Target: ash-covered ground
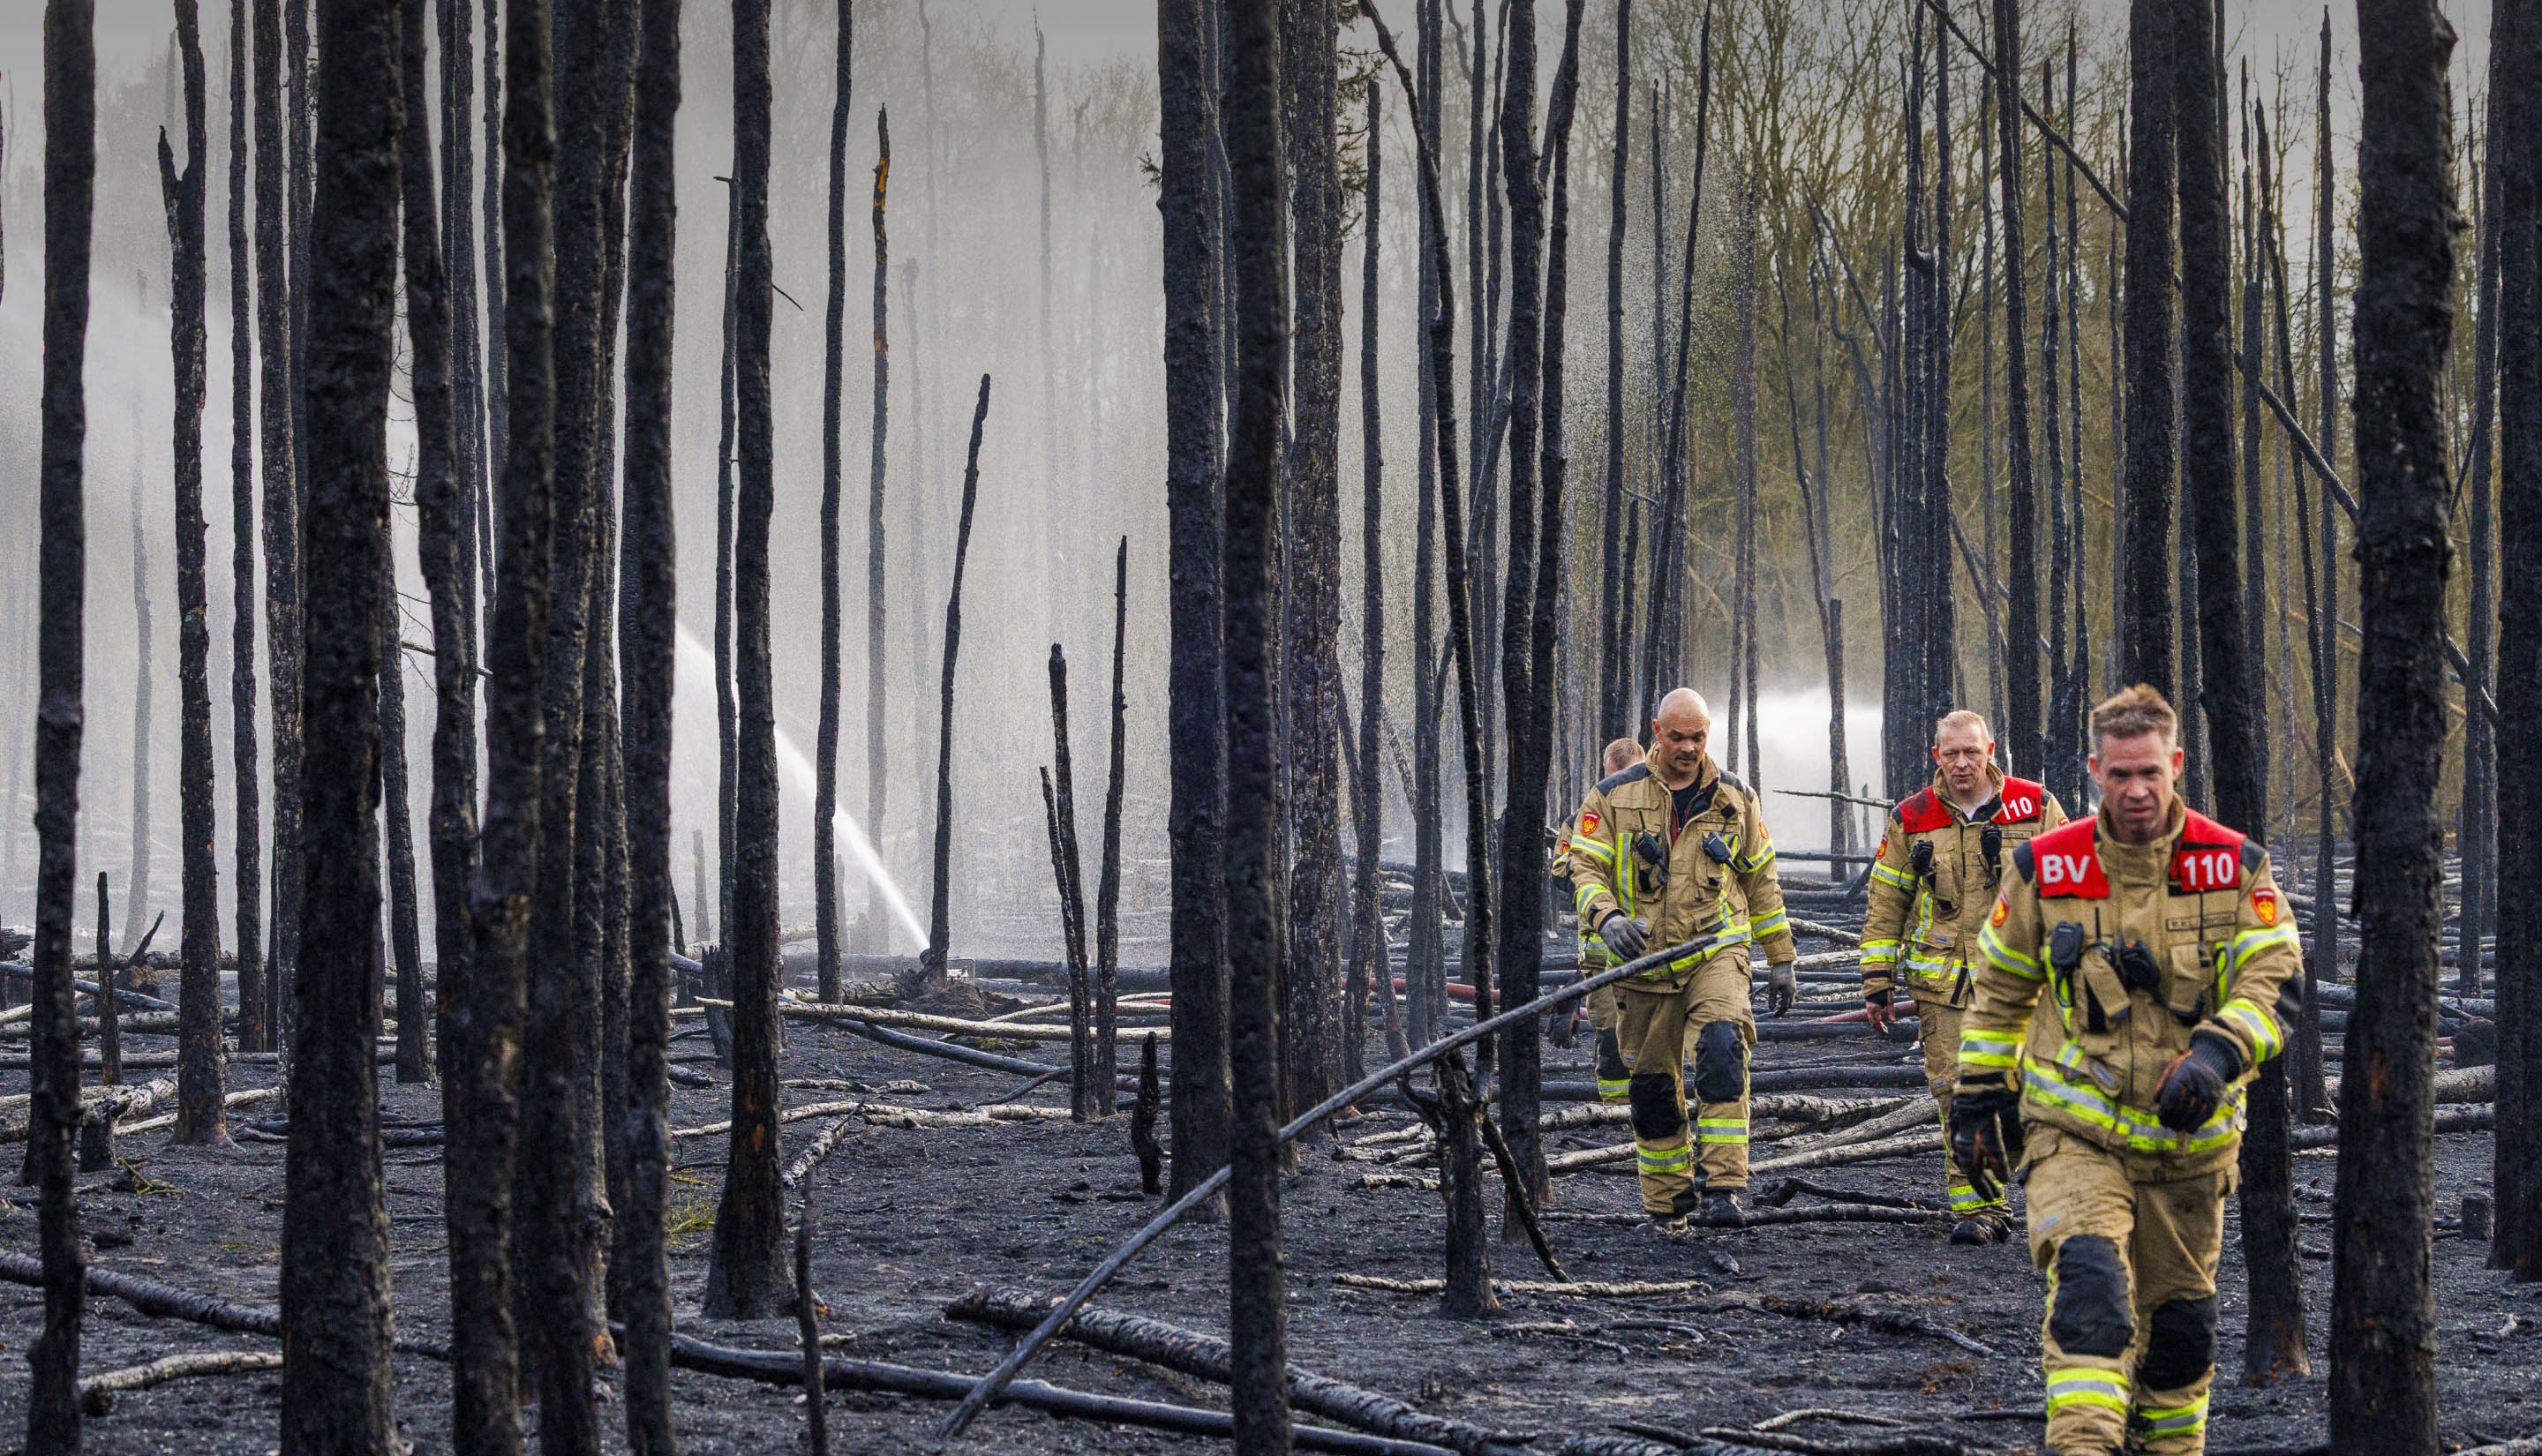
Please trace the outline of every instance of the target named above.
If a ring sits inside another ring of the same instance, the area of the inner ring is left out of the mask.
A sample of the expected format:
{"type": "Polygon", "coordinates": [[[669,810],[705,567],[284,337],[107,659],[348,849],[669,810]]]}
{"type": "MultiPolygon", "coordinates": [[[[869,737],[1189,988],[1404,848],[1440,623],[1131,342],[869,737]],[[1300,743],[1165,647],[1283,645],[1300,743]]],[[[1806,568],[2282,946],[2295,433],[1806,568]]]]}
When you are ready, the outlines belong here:
{"type": "MultiPolygon", "coordinates": [[[[1622,1299],[1509,1293],[1495,1320],[1443,1319],[1436,1298],[1341,1287],[1342,1274],[1413,1279],[1442,1274],[1444,1219],[1435,1192],[1361,1186],[1378,1164],[1338,1158],[1320,1139],[1283,1185],[1292,1360],[1475,1424],[1536,1435],[1535,1450],[1626,1420],[1691,1432],[1810,1408],[1871,1413],[2005,1452],[2037,1449],[2037,1420],[2000,1418],[2042,1402],[2035,1352],[2043,1287],[2019,1245],[1950,1247],[1944,1224],[1823,1223],[1667,1236],[1617,1223],[1554,1221],[1551,1239],[1575,1279],[1702,1281],[1710,1290],[1838,1300],[1926,1317],[1990,1348],[1821,1320],[1687,1308],[1701,1294],[1622,1299]]],[[[1126,1113],[1098,1126],[1046,1121],[912,1128],[866,1120],[807,1181],[820,1232],[812,1269],[837,1353],[975,1374],[996,1363],[1008,1335],[944,1317],[945,1305],[980,1284],[1058,1294],[1162,1203],[1141,1195],[1126,1113]]],[[[167,1147],[164,1132],[143,1132],[118,1147],[143,1179],[100,1173],[79,1180],[97,1264],[243,1304],[276,1299],[285,1149],[277,1140],[217,1152],[167,1147]]],[[[2449,1443],[2542,1431],[2542,1300],[2485,1268],[2485,1248],[2441,1232],[2435,1245],[2441,1411],[2449,1443]]],[[[2228,1214],[2211,1450],[2305,1448],[2325,1439],[2331,1155],[2298,1154],[2314,1375],[2265,1390],[2241,1386],[2243,1300],[2237,1224],[2228,1214]]],[[[931,1436],[943,1404],[840,1390],[829,1398],[834,1451],[979,1451],[983,1456],[1205,1449],[1216,1442],[1001,1408],[948,1448],[931,1436]]],[[[187,1379],[124,1397],[87,1431],[90,1451],[262,1455],[277,1447],[277,1374],[187,1379]]],[[[831,1026],[789,1023],[784,1075],[862,1082],[881,1104],[964,1110],[1012,1093],[1018,1078],[883,1047],[831,1026]]],[[[434,1341],[447,1335],[441,1150],[415,1147],[386,1153],[399,1332],[434,1341]]],[[[1225,1226],[1186,1224],[1136,1261],[1096,1305],[1225,1335],[1225,1226]]],[[[792,1321],[719,1325],[697,1317],[723,1138],[681,1138],[672,1215],[671,1263],[680,1327],[718,1344],[794,1349],[792,1321]]],[[[675,1371],[683,1449],[755,1455],[803,1449],[803,1412],[793,1389],[675,1371]]],[[[195,1349],[271,1347],[272,1343],[141,1316],[117,1299],[91,1296],[82,1358],[89,1373],[195,1349]]],[[[1080,1390],[1224,1409],[1224,1391],[1208,1383],[1062,1342],[1030,1373],[1080,1390]]],[[[41,1324],[38,1290],[0,1286],[0,1451],[24,1439],[24,1354],[41,1324]]],[[[397,1420],[416,1454],[446,1450],[447,1372],[428,1357],[396,1358],[397,1420]]],[[[1938,1153],[1806,1172],[1830,1189],[1938,1200],[1938,1153]]],[[[1639,1207],[1628,1173],[1591,1171],[1556,1179],[1555,1210],[1625,1214],[1639,1207]]],[[[2489,1135],[2438,1137],[2437,1207],[2488,1186],[2489,1135]]],[[[1912,1056],[1867,1037],[1760,1046],[1757,1069],[1912,1056]]],[[[392,1123],[438,1123],[438,1089],[384,1079],[383,1116],[392,1123]]],[[[721,1121],[729,1094],[719,1074],[710,1088],[673,1088],[675,1128],[721,1121]]],[[[1401,1107],[1375,1107],[1337,1132],[1342,1143],[1414,1124],[1401,1107]]],[[[0,1212],[0,1247],[35,1252],[33,1201],[0,1212]]],[[[1497,1277],[1545,1278],[1525,1242],[1493,1243],[1497,1277]]],[[[1621,1141],[1626,1129],[1610,1125],[1551,1133],[1549,1153],[1621,1141]]],[[[1548,1051],[1547,1080],[1587,1079],[1586,1043],[1548,1051]]],[[[822,1118],[785,1125],[788,1159],[829,1126],[822,1118]]],[[[835,1087],[785,1089],[786,1106],[858,1096],[835,1087]]],[[[713,1071],[701,1035],[674,1045],[690,1069],[713,1071]]],[[[233,1088],[269,1083],[272,1067],[233,1067],[233,1088]]],[[[614,1388],[602,1410],[613,1450],[623,1441],[614,1388]]],[[[1876,1435],[1870,1427],[1807,1424],[1818,1436],[1876,1435]]],[[[239,1110],[234,1127],[280,1116],[271,1105],[239,1110]]],[[[26,1090],[24,1071],[0,1072],[0,1093],[26,1090]]],[[[1024,1100],[1064,1107],[1056,1082],[1024,1100]]],[[[1026,1052],[1064,1062],[1064,1046],[1026,1052]]]]}

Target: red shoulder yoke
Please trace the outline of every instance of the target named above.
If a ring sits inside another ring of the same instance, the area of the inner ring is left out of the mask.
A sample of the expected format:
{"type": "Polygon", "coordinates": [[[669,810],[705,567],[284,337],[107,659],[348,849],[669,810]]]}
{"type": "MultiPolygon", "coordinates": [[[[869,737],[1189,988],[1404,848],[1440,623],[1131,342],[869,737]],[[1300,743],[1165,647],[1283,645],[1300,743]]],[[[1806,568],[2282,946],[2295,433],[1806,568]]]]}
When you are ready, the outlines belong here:
{"type": "Polygon", "coordinates": [[[1909,834],[1929,833],[1950,827],[1954,821],[1951,812],[1928,785],[1900,803],[1897,811],[1902,827],[1909,834]]]}
{"type": "Polygon", "coordinates": [[[2173,893],[2190,894],[2236,890],[2241,886],[2243,846],[2248,837],[2193,810],[2185,810],[2185,820],[2171,858],[2169,873],[2173,893]]]}
{"type": "Polygon", "coordinates": [[[2026,823],[2043,816],[2048,793],[2043,784],[2030,780],[2008,777],[2000,790],[1994,822],[2000,825],[2026,823]]]}
{"type": "Polygon", "coordinates": [[[2039,895],[2045,898],[2107,899],[2111,888],[2097,854],[2095,819],[2076,820],[2031,839],[2022,851],[2032,855],[2039,895]]]}

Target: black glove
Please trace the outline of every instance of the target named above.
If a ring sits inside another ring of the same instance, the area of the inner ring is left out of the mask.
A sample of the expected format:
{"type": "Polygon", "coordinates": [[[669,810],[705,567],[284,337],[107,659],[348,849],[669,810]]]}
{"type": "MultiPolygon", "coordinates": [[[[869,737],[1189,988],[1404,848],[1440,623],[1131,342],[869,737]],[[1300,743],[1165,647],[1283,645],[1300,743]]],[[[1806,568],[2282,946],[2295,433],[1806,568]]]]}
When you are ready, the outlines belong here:
{"type": "Polygon", "coordinates": [[[1599,933],[1613,960],[1619,965],[1640,958],[1647,946],[1647,928],[1640,922],[1618,911],[1612,912],[1602,922],[1599,933]]]}
{"type": "Polygon", "coordinates": [[[1793,962],[1771,964],[1769,969],[1768,1003],[1771,1014],[1780,1017],[1790,1012],[1797,995],[1797,974],[1793,962]]]}
{"type": "Polygon", "coordinates": [[[1959,1089],[1953,1100],[1950,1122],[1951,1153],[1981,1199],[1989,1202],[1999,1200],[2025,1147],[2019,1116],[2019,1094],[2001,1086],[1959,1089]]]}
{"type": "Polygon", "coordinates": [[[2206,1124],[2215,1114],[2228,1086],[2242,1074],[2242,1059],[2237,1048],[2220,1033],[2203,1030],[2193,1035],[2191,1050],[2177,1057],[2165,1071],[2155,1093],[2154,1109],[2162,1126],[2175,1132],[2187,1132],[2206,1124]]]}

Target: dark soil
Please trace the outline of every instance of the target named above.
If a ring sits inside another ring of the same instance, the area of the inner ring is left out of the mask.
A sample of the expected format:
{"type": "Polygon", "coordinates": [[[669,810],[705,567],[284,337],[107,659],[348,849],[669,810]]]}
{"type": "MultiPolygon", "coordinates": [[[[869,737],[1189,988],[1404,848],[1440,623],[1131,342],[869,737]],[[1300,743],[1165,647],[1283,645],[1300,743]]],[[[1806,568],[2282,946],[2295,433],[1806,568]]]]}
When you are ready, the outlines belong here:
{"type": "MultiPolygon", "coordinates": [[[[1308,1150],[1284,1188],[1293,1358],[1300,1364],[1495,1428],[1541,1433],[1535,1447],[1629,1420],[1692,1431],[1809,1408],[1885,1414],[2006,1451],[2036,1449],[2036,1420],[1954,1420],[1973,1412],[2038,1409],[2037,1330],[2044,1284],[2017,1245],[1952,1248],[1942,1226],[1833,1223],[1669,1236],[1617,1224],[1554,1223],[1556,1250],[1576,1279],[1703,1279],[1714,1289],[1870,1302],[1941,1321],[1992,1348],[1981,1356],[1943,1340],[1779,1316],[1688,1313],[1681,1296],[1630,1300],[1509,1294],[1500,1319],[1466,1324],[1440,1318],[1433,1298],[1337,1287],[1336,1274],[1434,1277],[1443,1271],[1440,1200],[1421,1189],[1361,1189],[1371,1163],[1337,1161],[1328,1143],[1308,1150]]],[[[1140,1196],[1126,1114],[1099,1126],[1021,1122],[981,1128],[863,1127],[809,1181],[820,1209],[814,1274],[839,1353],[957,1371],[985,1371],[1009,1345],[1007,1335],[941,1317],[945,1304],[978,1283],[1059,1293],[1161,1203],[1140,1196]]],[[[156,1132],[127,1136],[119,1150],[148,1181],[82,1178],[84,1217],[101,1265],[246,1304],[275,1300],[283,1168],[280,1142],[243,1142],[234,1153],[173,1148],[156,1132]]],[[[2440,1403],[2449,1442],[2517,1436],[2542,1428],[2542,1303],[2485,1268],[2485,1249],[2440,1232],[2436,1246],[2440,1403]]],[[[2315,1375],[2263,1391],[2239,1386],[2242,1272],[2228,1219],[2212,1447],[2302,1447],[2324,1440],[2331,1154],[2298,1154],[2315,1375]]],[[[268,1453],[276,1444],[278,1378],[248,1375],[185,1380],[124,1397],[87,1434],[96,1452],[268,1453]]],[[[1019,1078],[884,1048],[832,1028],[791,1024],[784,1074],[927,1084],[876,1100],[948,1111],[1010,1094],[1019,1078]]],[[[439,1149],[386,1154],[400,1333],[436,1341],[447,1333],[439,1149]]],[[[1149,1250],[1096,1303],[1222,1335],[1227,1324],[1224,1226],[1190,1225],[1149,1250]]],[[[803,1419],[792,1389],[675,1373],[684,1449],[764,1456],[802,1449],[803,1419]]],[[[954,1449],[991,1453],[1183,1450],[1207,1443],[1007,1409],[989,1413],[954,1449]]],[[[91,1373],[183,1351],[269,1344],[139,1315],[116,1299],[92,1298],[81,1363],[91,1373]]],[[[940,1403],[834,1390],[830,1439],[840,1452],[932,1451],[940,1403]]],[[[1031,1373],[1080,1390],[1224,1408],[1210,1384],[1062,1343],[1031,1373]]],[[[682,1329],[722,1344],[793,1348],[792,1321],[731,1326],[698,1319],[707,1234],[672,1239],[673,1286],[682,1329]]],[[[397,1357],[396,1412],[415,1453],[445,1450],[446,1371],[426,1358],[397,1357]]],[[[721,1137],[685,1139],[671,1199],[675,1227],[705,1229],[720,1183],[721,1137]]],[[[1938,1200],[1937,1155],[1807,1172],[1829,1186],[1938,1200]]],[[[2489,1136],[2439,1138],[2438,1207],[2488,1188],[2489,1136]]],[[[1639,1209],[1631,1177],[1592,1172],[1557,1180],[1556,1208],[1625,1213],[1639,1209]]],[[[0,1357],[13,1372],[40,1324],[37,1290],[0,1284],[0,1357]]],[[[1762,1046],[1758,1068],[1903,1053],[1865,1039],[1762,1046]]],[[[438,1089],[382,1082],[385,1119],[437,1124],[438,1089]]],[[[675,1127],[721,1120],[729,1093],[675,1087],[675,1127]]],[[[14,1448],[25,1426],[25,1381],[0,1379],[0,1449],[14,1448]]],[[[0,1214],[0,1248],[36,1249],[36,1216],[26,1202],[0,1214]]],[[[1524,1242],[1493,1245],[1497,1276],[1544,1278],[1524,1242]]],[[[1548,1053],[1547,1080],[1586,1079],[1584,1047],[1548,1053]]],[[[1549,1151],[1621,1140],[1620,1126],[1555,1133],[1549,1151]]],[[[1376,1109],[1343,1139],[1409,1125],[1401,1110],[1376,1109]]],[[[826,1123],[785,1125],[789,1158],[826,1123]]],[[[837,1090],[787,1089],[787,1105],[854,1096],[837,1090]]],[[[263,1066],[234,1069],[234,1089],[273,1077],[263,1066]]],[[[1052,1083],[1027,1100],[1064,1107],[1065,1086],[1052,1083]]],[[[237,1127],[280,1115],[271,1104],[240,1112],[237,1127]]],[[[615,1446],[620,1422],[613,1390],[602,1415],[615,1446]]],[[[1866,1428],[1813,1423],[1814,1435],[1869,1434],[1866,1428]]],[[[1065,1049],[1047,1044],[1022,1054],[1064,1063],[1065,1049]]],[[[677,1042],[675,1053],[704,1057],[703,1036],[677,1042]]],[[[5,1072],[0,1092],[25,1091],[25,1072],[5,1072]]]]}

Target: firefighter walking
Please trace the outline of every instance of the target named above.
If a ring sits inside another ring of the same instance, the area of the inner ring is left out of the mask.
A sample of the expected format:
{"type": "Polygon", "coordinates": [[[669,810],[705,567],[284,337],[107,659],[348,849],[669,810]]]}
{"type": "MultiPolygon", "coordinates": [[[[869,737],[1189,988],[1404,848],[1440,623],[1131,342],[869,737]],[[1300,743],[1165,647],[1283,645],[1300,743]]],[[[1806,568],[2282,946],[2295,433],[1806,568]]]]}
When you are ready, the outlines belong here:
{"type": "MultiPolygon", "coordinates": [[[[1932,783],[1895,806],[1869,876],[1869,904],[1861,935],[1861,970],[1867,1017],[1884,1032],[1892,1023],[1898,989],[1912,998],[1927,1079],[1945,1128],[1949,1124],[1963,1017],[1973,994],[1971,957],[2008,856],[2033,837],[2065,822],[2065,811],[2040,783],[2008,777],[1994,764],[1992,741],[1983,717],[1963,708],[1938,720],[1932,751],[1936,768],[1932,783]]],[[[1951,1241],[1964,1244],[1998,1243],[2009,1235],[2010,1219],[2000,1197],[1981,1197],[1946,1148],[1945,1186],[1955,1220],[1951,1241]]]]}
{"type": "Polygon", "coordinates": [[[1639,975],[1618,985],[1617,1047],[1628,1061],[1627,1090],[1644,1208],[1661,1229],[1680,1229],[1699,1205],[1703,1223],[1735,1227],[1746,1222],[1738,1196],[1748,1185],[1748,1061],[1753,1042],[1751,944],[1764,947],[1770,966],[1770,1000],[1777,1015],[1788,1009],[1796,991],[1795,949],[1757,794],[1713,764],[1706,750],[1711,716],[1702,696],[1682,687],[1663,698],[1653,725],[1654,743],[1644,762],[1607,778],[1587,797],[1573,833],[1571,866],[1581,924],[1595,926],[1610,960],[1635,960],[1647,950],[1722,935],[1729,943],[1639,975]],[[1694,1114],[1690,1125],[1682,1065],[1690,1040],[1694,1056],[1694,1114]]]}
{"type": "Polygon", "coordinates": [[[2182,762],[2175,711],[2151,687],[2136,686],[2094,708],[2090,767],[2103,801],[2095,817],[2041,836],[2016,851],[1981,936],[1973,1001],[1965,1019],[1950,1137],[1960,1165],[1987,1197],[2019,1166],[2026,1168],[2030,1255],[2049,1279],[2043,1334],[2048,1448],[2061,1456],[2202,1453],[2212,1369],[2222,1202],[2234,1187],[2249,1074],[2280,1050],[2302,997],[2298,935],[2259,843],[2185,807],[2174,792],[2182,762]],[[2031,1021],[2044,992],[2054,1014],[2031,1021]]]}

